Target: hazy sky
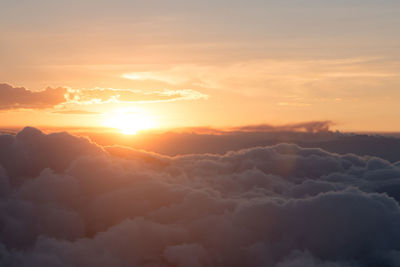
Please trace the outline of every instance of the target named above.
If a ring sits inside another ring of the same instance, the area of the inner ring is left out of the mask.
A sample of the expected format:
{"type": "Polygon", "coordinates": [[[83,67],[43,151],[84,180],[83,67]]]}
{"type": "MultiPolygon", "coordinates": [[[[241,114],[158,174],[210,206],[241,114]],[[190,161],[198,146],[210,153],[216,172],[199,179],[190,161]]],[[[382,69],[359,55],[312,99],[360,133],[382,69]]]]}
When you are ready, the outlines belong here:
{"type": "Polygon", "coordinates": [[[209,125],[217,127],[264,123],[280,124],[316,120],[332,120],[340,130],[400,131],[398,102],[400,98],[400,1],[388,0],[313,1],[309,0],[277,1],[224,1],[166,1],[115,1],[0,0],[0,83],[5,83],[0,88],[0,120],[2,125],[71,125],[100,126],[115,112],[133,113],[155,121],[153,126],[164,127],[209,125]],[[54,89],[38,93],[50,86],[54,89]]]}

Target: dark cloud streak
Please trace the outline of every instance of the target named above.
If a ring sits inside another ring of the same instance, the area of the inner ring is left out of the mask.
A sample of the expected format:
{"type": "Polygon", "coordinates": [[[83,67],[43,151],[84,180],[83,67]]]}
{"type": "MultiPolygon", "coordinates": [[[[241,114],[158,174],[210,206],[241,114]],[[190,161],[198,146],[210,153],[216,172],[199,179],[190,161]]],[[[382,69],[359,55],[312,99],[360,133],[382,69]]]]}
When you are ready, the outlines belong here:
{"type": "Polygon", "coordinates": [[[311,133],[325,132],[329,131],[330,126],[334,123],[330,121],[313,121],[311,122],[307,122],[291,124],[284,125],[280,126],[276,126],[267,124],[251,125],[233,128],[232,127],[231,131],[244,132],[284,132],[299,131],[303,131],[311,133]]]}
{"type": "Polygon", "coordinates": [[[37,92],[33,92],[26,89],[22,87],[13,87],[7,84],[0,84],[0,110],[19,109],[40,109],[51,108],[55,106],[65,102],[66,100],[64,95],[67,93],[67,89],[59,87],[54,89],[48,88],[42,91],[37,92]]]}

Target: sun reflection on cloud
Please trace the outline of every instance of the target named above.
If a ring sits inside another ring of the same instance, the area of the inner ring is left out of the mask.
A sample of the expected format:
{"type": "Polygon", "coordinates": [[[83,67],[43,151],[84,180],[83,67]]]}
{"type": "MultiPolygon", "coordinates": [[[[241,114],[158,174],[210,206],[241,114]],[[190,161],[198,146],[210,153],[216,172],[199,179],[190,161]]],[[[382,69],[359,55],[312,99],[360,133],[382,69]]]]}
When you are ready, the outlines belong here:
{"type": "Polygon", "coordinates": [[[158,81],[170,84],[179,84],[187,82],[187,79],[183,76],[178,74],[178,75],[169,74],[157,72],[134,72],[130,73],[125,73],[121,75],[121,77],[126,79],[139,81],[140,80],[151,80],[158,81]]]}

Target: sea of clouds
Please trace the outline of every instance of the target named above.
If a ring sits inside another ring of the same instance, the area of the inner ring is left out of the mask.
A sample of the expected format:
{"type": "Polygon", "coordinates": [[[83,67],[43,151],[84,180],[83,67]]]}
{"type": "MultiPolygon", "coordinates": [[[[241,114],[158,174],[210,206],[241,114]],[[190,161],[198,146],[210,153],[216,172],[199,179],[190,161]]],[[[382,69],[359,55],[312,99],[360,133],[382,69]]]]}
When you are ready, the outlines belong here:
{"type": "Polygon", "coordinates": [[[84,138],[62,133],[45,134],[35,128],[26,128],[15,135],[0,135],[0,266],[25,267],[137,266],[156,267],[243,266],[250,267],[272,266],[283,267],[317,266],[322,267],[345,266],[400,266],[400,162],[392,163],[376,157],[362,157],[350,154],[340,155],[313,148],[304,148],[289,144],[253,148],[230,152],[223,155],[203,154],[170,157],[123,147],[101,147],[84,138]]]}

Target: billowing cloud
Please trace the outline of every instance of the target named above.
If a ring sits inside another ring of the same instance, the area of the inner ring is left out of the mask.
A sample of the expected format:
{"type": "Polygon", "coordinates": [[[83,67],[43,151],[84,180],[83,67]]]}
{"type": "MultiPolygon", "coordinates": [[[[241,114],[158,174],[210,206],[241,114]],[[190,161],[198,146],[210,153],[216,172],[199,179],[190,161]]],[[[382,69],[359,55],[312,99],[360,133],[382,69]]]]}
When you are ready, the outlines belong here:
{"type": "Polygon", "coordinates": [[[318,149],[308,149],[289,144],[253,148],[230,152],[223,155],[204,154],[169,157],[122,147],[100,147],[84,138],[78,138],[65,133],[44,134],[33,128],[26,128],[16,135],[0,135],[0,249],[0,265],[5,266],[208,266],[274,266],[278,267],[309,266],[399,266],[400,262],[400,193],[400,162],[394,163],[375,157],[361,157],[351,154],[334,154],[318,149]]]}
{"type": "MultiPolygon", "coordinates": [[[[104,88],[87,89],[53,88],[49,87],[42,91],[35,92],[21,87],[16,87],[6,84],[0,84],[0,110],[23,109],[34,109],[59,108],[58,113],[62,113],[71,114],[71,109],[65,110],[62,107],[77,105],[86,105],[112,103],[149,103],[166,102],[186,100],[207,99],[208,95],[190,89],[176,90],[146,91],[139,90],[104,88]]],[[[77,112],[88,114],[88,111],[80,110],[77,112]]]]}

